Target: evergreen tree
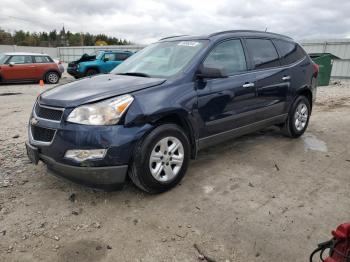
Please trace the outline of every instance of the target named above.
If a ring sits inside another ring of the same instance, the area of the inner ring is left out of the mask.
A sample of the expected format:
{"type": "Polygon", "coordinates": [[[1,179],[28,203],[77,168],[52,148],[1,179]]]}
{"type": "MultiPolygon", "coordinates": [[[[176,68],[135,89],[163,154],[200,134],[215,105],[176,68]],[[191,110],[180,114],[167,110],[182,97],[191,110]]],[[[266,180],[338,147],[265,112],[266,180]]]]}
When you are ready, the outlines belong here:
{"type": "Polygon", "coordinates": [[[65,31],[63,27],[58,34],[56,29],[49,32],[35,32],[33,33],[29,32],[25,32],[22,30],[16,31],[12,34],[0,28],[0,44],[6,45],[10,45],[39,46],[45,47],[49,46],[51,47],[64,46],[68,45],[71,46],[94,46],[96,42],[100,43],[103,42],[109,45],[128,45],[132,43],[124,39],[120,39],[116,37],[108,36],[104,34],[99,34],[95,35],[88,33],[73,33],[70,31],[65,31]]]}

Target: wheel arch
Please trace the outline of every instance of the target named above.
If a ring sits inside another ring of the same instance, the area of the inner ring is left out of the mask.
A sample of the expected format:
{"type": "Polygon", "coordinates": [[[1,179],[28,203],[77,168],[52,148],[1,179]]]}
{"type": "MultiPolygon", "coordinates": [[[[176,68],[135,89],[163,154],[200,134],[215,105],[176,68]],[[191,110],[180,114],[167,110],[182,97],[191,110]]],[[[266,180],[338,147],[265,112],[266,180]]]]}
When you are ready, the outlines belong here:
{"type": "Polygon", "coordinates": [[[59,78],[61,78],[61,74],[60,71],[58,71],[54,69],[49,69],[47,70],[43,73],[43,74],[41,79],[39,80],[46,80],[46,75],[51,72],[54,72],[58,74],[59,76],[59,78]]]}
{"type": "Polygon", "coordinates": [[[169,112],[165,114],[163,114],[163,115],[153,119],[151,123],[156,126],[167,123],[172,123],[177,125],[181,127],[184,131],[188,138],[190,143],[191,153],[191,159],[195,159],[197,155],[197,142],[193,127],[190,120],[189,120],[187,116],[182,113],[178,112],[169,112]]]}
{"type": "Polygon", "coordinates": [[[299,96],[304,96],[308,99],[310,106],[311,111],[313,107],[313,96],[312,92],[309,88],[305,87],[303,88],[302,88],[298,90],[297,89],[296,95],[294,100],[299,96]]]}
{"type": "Polygon", "coordinates": [[[94,65],[92,66],[86,66],[85,70],[84,71],[85,75],[86,74],[88,70],[92,69],[98,71],[96,72],[101,73],[101,71],[99,67],[94,65]]]}

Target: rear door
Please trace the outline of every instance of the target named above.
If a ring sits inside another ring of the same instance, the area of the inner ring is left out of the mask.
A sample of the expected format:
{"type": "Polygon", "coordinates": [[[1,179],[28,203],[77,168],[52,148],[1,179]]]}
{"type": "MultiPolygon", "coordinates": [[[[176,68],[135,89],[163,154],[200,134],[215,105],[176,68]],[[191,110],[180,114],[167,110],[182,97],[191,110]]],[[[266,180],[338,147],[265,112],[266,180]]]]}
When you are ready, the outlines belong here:
{"type": "Polygon", "coordinates": [[[300,46],[300,45],[294,42],[278,39],[274,39],[273,41],[279,53],[281,60],[281,64],[285,69],[283,77],[287,78],[286,82],[288,82],[290,86],[290,90],[296,90],[300,88],[305,87],[305,85],[311,85],[311,78],[309,73],[310,71],[310,61],[306,58],[306,54],[304,50],[300,46]]]}
{"type": "Polygon", "coordinates": [[[126,53],[116,53],[116,60],[119,62],[118,65],[128,58],[130,55],[126,53]]]}
{"type": "Polygon", "coordinates": [[[204,61],[203,66],[209,68],[220,68],[227,76],[227,78],[208,79],[204,79],[203,82],[199,82],[197,90],[198,98],[198,112],[204,126],[199,134],[201,138],[219,134],[231,130],[253,123],[255,120],[255,115],[254,110],[256,102],[256,97],[254,83],[254,74],[248,71],[246,56],[242,43],[240,39],[230,39],[219,43],[212,49],[204,61]]]}
{"type": "Polygon", "coordinates": [[[3,78],[7,81],[27,80],[31,80],[35,79],[35,66],[32,59],[32,56],[28,55],[12,55],[8,60],[5,65],[2,66],[2,72],[3,78]]]}
{"type": "Polygon", "coordinates": [[[259,38],[246,38],[245,40],[250,57],[251,67],[254,73],[256,90],[257,94],[256,101],[256,105],[257,109],[256,114],[256,121],[259,121],[280,116],[285,113],[287,105],[287,97],[289,86],[289,74],[287,70],[281,66],[278,53],[271,39],[259,38]]]}
{"type": "Polygon", "coordinates": [[[46,56],[34,56],[35,69],[35,78],[38,79],[44,79],[44,74],[54,65],[56,64],[54,62],[50,57],[46,56]]]}

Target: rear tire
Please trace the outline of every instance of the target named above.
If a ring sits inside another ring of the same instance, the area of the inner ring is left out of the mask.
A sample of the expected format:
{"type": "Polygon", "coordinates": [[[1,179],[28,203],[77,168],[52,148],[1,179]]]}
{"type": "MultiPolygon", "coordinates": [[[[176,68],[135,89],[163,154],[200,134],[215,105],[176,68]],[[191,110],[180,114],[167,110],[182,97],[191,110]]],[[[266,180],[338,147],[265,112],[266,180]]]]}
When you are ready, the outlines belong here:
{"type": "Polygon", "coordinates": [[[186,173],[190,157],[190,147],[188,138],[182,129],[178,126],[174,124],[165,124],[157,127],[148,134],[145,138],[140,141],[136,147],[132,163],[129,169],[129,176],[135,185],[141,189],[149,193],[159,193],[164,192],[172,188],[178,184],[186,173]]]}
{"type": "Polygon", "coordinates": [[[46,73],[45,78],[45,82],[48,84],[57,84],[59,81],[60,77],[58,73],[53,71],[51,72],[46,73]]]}
{"type": "Polygon", "coordinates": [[[99,73],[96,69],[88,69],[86,72],[86,76],[91,76],[95,75],[99,73]]]}
{"type": "Polygon", "coordinates": [[[311,112],[311,108],[309,100],[304,96],[300,96],[296,98],[291,107],[286,121],[283,126],[282,129],[283,134],[289,137],[293,138],[297,138],[301,136],[306,130],[308,126],[309,121],[311,112]]]}

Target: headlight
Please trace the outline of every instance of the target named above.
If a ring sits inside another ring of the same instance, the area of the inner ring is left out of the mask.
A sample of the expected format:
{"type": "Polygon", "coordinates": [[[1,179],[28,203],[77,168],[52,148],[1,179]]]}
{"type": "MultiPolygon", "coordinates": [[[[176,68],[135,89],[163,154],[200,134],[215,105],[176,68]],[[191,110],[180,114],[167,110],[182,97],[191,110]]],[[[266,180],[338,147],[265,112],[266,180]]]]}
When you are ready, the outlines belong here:
{"type": "Polygon", "coordinates": [[[111,125],[116,124],[127,109],[131,104],[134,99],[131,95],[124,95],[93,104],[85,105],[75,108],[70,114],[67,119],[68,122],[83,124],[88,125],[111,125]]]}

